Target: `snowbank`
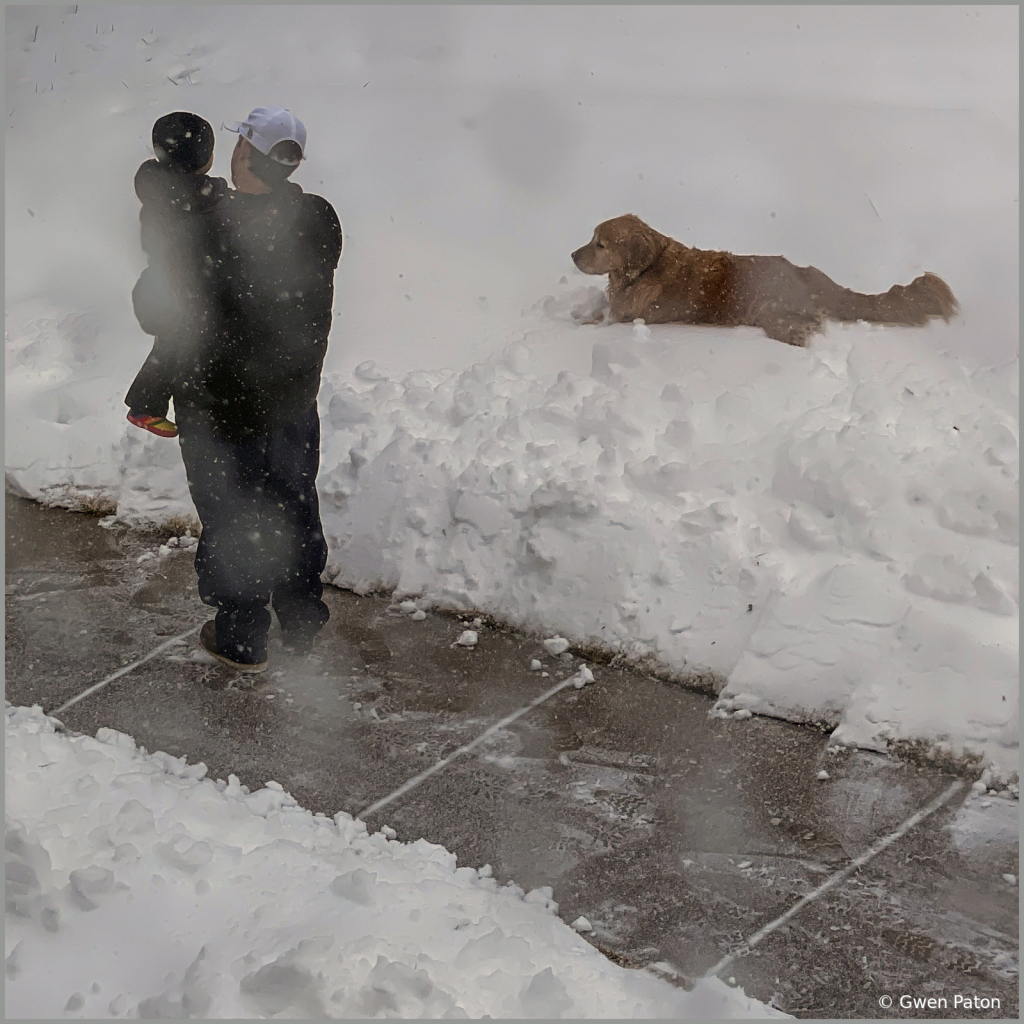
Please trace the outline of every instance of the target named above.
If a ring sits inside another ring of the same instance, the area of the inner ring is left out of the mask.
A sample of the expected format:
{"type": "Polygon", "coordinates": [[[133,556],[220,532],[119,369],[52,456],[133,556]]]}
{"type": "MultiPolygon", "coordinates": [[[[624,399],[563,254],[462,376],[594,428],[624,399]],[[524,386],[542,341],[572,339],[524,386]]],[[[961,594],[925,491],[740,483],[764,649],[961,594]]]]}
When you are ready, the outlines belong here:
{"type": "Polygon", "coordinates": [[[96,738],[60,734],[39,709],[6,707],[6,1014],[8,1018],[193,1017],[212,1019],[287,1017],[705,1018],[786,1016],[713,979],[687,992],[643,972],[625,970],[607,960],[558,919],[549,891],[499,887],[486,868],[456,867],[455,855],[422,840],[409,844],[391,841],[341,813],[334,820],[302,810],[274,781],[252,794],[231,775],[228,782],[205,779],[206,768],[163,753],[147,754],[124,735],[104,728],[96,738]]]}
{"type": "MultiPolygon", "coordinates": [[[[1001,779],[1018,770],[1018,365],[968,374],[958,362],[933,351],[941,326],[918,332],[837,325],[805,351],[782,346],[751,330],[575,326],[568,312],[591,294],[569,289],[529,315],[526,331],[502,353],[465,370],[389,375],[371,363],[359,365],[355,387],[327,373],[321,397],[325,434],[319,487],[330,550],[327,579],[361,593],[384,587],[440,607],[482,611],[527,629],[557,631],[575,641],[655,662],[676,675],[718,676],[719,715],[746,710],[832,726],[835,740],[883,750],[892,740],[935,740],[955,755],[980,754],[1001,779]],[[580,369],[551,372],[553,359],[580,369]]],[[[120,439],[120,516],[145,522],[192,511],[176,446],[132,431],[120,439]]]]}
{"type": "Polygon", "coordinates": [[[744,709],[837,726],[836,741],[883,747],[891,739],[940,738],[959,756],[965,748],[983,754],[1002,774],[1016,770],[1019,591],[1017,365],[969,377],[956,362],[930,352],[929,333],[838,326],[806,351],[779,346],[751,331],[723,333],[666,327],[573,328],[550,321],[546,336],[515,344],[502,356],[457,373],[418,373],[352,388],[329,381],[324,391],[326,433],[320,489],[331,550],[328,572],[337,583],[360,591],[381,585],[449,607],[483,610],[527,628],[556,630],[576,641],[652,658],[676,673],[713,671],[728,680],[717,708],[725,714],[744,709]],[[534,373],[530,354],[558,345],[569,332],[593,349],[591,373],[534,373]]]}
{"type": "MultiPolygon", "coordinates": [[[[1000,776],[1016,771],[1018,642],[1017,453],[1018,193],[1016,9],[801,9],[799,32],[775,8],[753,11],[741,30],[727,9],[679,8],[633,12],[626,28],[617,9],[446,9],[426,15],[344,8],[266,9],[243,25],[229,9],[114,8],[22,8],[8,16],[7,349],[7,486],[67,503],[110,496],[127,522],[192,513],[177,446],[125,428],[121,398],[147,349],[127,302],[142,261],[130,185],[156,115],[185,104],[218,124],[264,101],[292,105],[310,127],[309,157],[297,179],[336,202],[346,227],[336,317],[322,395],[324,450],[320,481],[334,582],[359,589],[386,587],[658,661],[676,673],[715,673],[725,684],[717,712],[756,711],[833,724],[840,740],[874,746],[916,737],[981,754],[1000,776]],[[879,291],[929,268],[946,278],[963,305],[957,320],[916,331],[832,327],[805,352],[776,344],[754,330],[579,328],[569,315],[595,281],[573,273],[568,255],[602,218],[631,210],[689,244],[786,255],[863,291],[879,291]],[[65,152],[103,141],[103,167],[66,161],[65,152]]],[[[215,172],[226,173],[229,146],[219,139],[215,172]]]]}

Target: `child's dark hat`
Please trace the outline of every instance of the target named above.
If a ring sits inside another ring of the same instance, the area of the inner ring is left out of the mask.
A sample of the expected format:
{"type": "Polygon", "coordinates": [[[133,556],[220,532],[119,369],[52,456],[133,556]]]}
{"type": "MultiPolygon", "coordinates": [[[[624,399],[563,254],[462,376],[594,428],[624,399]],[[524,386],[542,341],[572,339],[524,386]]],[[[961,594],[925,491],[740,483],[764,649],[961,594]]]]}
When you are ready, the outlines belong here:
{"type": "Polygon", "coordinates": [[[152,135],[153,148],[158,161],[177,171],[188,173],[194,173],[206,165],[212,156],[214,148],[214,132],[209,122],[193,113],[179,111],[162,116],[154,124],[152,135]]]}

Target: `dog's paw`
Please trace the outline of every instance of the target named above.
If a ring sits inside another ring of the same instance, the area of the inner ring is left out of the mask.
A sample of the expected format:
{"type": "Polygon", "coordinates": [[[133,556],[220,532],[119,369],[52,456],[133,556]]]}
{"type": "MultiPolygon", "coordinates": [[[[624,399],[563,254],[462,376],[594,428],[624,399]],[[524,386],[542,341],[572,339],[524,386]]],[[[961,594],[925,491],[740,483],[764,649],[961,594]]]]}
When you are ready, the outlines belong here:
{"type": "Polygon", "coordinates": [[[574,289],[570,292],[557,297],[549,295],[534,307],[540,308],[549,319],[578,324],[596,322],[600,322],[605,318],[608,307],[607,297],[602,290],[592,287],[574,289]]]}
{"type": "Polygon", "coordinates": [[[585,301],[575,304],[569,313],[573,322],[582,325],[593,325],[605,322],[609,315],[609,308],[607,297],[603,293],[596,295],[590,295],[585,301]]]}
{"type": "Polygon", "coordinates": [[[821,333],[825,326],[825,317],[812,313],[810,314],[779,314],[764,318],[757,318],[757,322],[750,325],[762,328],[769,337],[780,342],[797,347],[806,347],[809,340],[814,336],[821,333]]]}

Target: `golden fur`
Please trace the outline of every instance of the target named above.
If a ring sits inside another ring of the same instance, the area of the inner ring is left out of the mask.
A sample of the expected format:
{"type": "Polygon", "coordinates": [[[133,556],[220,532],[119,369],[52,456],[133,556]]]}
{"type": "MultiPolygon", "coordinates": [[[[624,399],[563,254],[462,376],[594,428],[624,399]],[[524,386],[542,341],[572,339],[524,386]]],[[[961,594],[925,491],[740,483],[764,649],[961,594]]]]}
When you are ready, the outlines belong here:
{"type": "Polygon", "coordinates": [[[599,224],[590,243],[573,252],[572,259],[583,273],[608,275],[608,319],[618,322],[676,323],[728,326],[747,325],[763,329],[770,338],[802,347],[809,337],[822,330],[827,320],[850,321],[864,320],[882,324],[920,326],[937,316],[949,321],[959,307],[949,287],[934,274],[924,273],[906,286],[895,285],[883,294],[866,295],[841,287],[814,267],[797,267],[781,256],[746,256],[690,248],[658,232],[631,213],[599,224]]]}

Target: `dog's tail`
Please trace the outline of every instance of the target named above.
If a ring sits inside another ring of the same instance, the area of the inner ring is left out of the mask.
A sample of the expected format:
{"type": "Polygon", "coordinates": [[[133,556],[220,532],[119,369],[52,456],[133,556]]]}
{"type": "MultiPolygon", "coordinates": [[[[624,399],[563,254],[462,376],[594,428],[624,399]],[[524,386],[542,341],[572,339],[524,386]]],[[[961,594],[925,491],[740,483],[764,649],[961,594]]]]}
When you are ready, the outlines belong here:
{"type": "Polygon", "coordinates": [[[843,289],[832,295],[827,314],[830,318],[848,322],[862,320],[881,324],[915,326],[925,325],[931,319],[940,317],[947,322],[958,312],[959,305],[949,286],[935,274],[927,272],[914,279],[909,285],[894,285],[886,293],[871,295],[863,294],[843,289]]]}

